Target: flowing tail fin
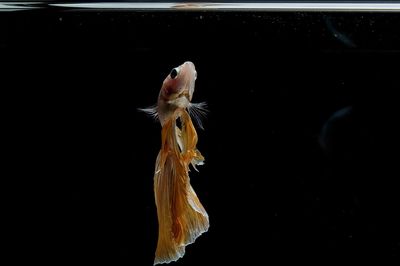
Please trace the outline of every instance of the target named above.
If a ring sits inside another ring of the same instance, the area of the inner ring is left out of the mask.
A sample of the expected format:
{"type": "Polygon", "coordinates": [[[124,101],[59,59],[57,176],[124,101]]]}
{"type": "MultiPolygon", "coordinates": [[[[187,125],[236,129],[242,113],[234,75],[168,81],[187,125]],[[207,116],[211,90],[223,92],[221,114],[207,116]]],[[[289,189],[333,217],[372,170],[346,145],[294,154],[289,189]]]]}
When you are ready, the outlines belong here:
{"type": "Polygon", "coordinates": [[[197,237],[208,230],[209,224],[208,215],[190,184],[189,171],[189,164],[195,160],[199,161],[204,159],[195,147],[197,142],[197,135],[192,124],[189,115],[184,114],[183,118],[182,129],[178,137],[176,124],[174,120],[169,121],[163,126],[162,133],[162,148],[159,153],[157,158],[154,182],[154,187],[158,218],[159,226],[159,236],[154,264],[163,263],[167,263],[175,261],[183,256],[185,252],[185,246],[194,242],[197,237]],[[179,147],[177,138],[181,138],[180,141],[182,147],[179,147]]]}

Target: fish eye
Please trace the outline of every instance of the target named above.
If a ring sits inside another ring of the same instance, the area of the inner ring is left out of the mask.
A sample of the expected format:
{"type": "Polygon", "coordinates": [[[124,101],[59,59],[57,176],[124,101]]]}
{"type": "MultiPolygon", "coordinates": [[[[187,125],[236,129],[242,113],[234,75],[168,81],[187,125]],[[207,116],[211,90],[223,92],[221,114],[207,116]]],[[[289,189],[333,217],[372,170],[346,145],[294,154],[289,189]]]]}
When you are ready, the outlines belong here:
{"type": "Polygon", "coordinates": [[[174,79],[176,78],[179,73],[179,68],[173,68],[170,73],[171,78],[174,79]]]}

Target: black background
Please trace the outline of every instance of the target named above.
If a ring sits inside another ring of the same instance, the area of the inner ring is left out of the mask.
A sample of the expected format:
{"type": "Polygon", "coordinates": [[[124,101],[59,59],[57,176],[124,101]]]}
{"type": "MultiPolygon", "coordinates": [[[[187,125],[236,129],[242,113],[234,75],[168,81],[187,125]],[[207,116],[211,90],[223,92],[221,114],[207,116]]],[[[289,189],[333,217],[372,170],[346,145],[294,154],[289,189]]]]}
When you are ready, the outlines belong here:
{"type": "Polygon", "coordinates": [[[400,46],[400,20],[397,13],[321,13],[171,12],[95,11],[53,10],[25,11],[0,14],[3,90],[6,142],[12,148],[9,155],[11,171],[4,177],[12,181],[4,202],[14,229],[10,229],[15,261],[26,259],[32,262],[49,263],[133,265],[152,265],[157,241],[157,221],[153,190],[154,163],[160,146],[160,125],[136,109],[154,104],[163,80],[172,68],[187,60],[194,61],[198,74],[193,102],[207,101],[210,111],[204,122],[205,131],[200,130],[198,147],[207,160],[198,173],[192,170],[191,183],[210,216],[210,230],[186,248],[186,255],[174,265],[204,265],[212,263],[258,265],[274,261],[318,262],[323,263],[334,261],[398,260],[400,252],[398,174],[397,122],[400,46]],[[321,138],[321,129],[334,112],[349,106],[352,110],[327,133],[329,139],[321,138]],[[321,141],[328,146],[322,149],[321,141]]]}

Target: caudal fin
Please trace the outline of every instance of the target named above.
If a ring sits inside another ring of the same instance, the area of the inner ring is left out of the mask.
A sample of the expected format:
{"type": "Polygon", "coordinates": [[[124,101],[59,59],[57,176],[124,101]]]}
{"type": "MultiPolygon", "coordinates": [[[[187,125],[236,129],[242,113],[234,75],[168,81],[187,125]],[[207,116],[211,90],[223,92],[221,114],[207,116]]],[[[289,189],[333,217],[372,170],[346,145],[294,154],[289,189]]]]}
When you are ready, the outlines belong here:
{"type": "Polygon", "coordinates": [[[159,236],[154,264],[174,262],[185,254],[185,246],[194,242],[197,237],[208,230],[209,226],[208,215],[190,184],[188,166],[190,162],[181,152],[178,146],[176,135],[175,121],[170,121],[163,126],[162,133],[162,148],[157,158],[155,175],[154,180],[154,187],[159,226],[159,236]]]}

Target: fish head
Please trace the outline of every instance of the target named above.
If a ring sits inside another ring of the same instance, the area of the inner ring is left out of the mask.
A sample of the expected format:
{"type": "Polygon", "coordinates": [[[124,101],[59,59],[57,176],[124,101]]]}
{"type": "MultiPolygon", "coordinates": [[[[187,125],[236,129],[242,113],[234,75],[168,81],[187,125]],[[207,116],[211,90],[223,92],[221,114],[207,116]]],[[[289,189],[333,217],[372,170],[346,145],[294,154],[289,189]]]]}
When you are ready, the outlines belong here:
{"type": "Polygon", "coordinates": [[[160,93],[159,98],[168,103],[174,105],[181,108],[186,108],[192,99],[195,83],[197,77],[197,73],[194,65],[191,61],[186,61],[181,65],[172,69],[164,81],[160,93]]]}
{"type": "Polygon", "coordinates": [[[197,77],[197,73],[194,65],[192,62],[186,61],[181,65],[172,69],[168,75],[165,79],[163,83],[159,94],[157,108],[157,113],[159,118],[162,125],[170,118],[175,118],[180,115],[183,110],[189,107],[194,91],[195,81],[197,77]]]}

